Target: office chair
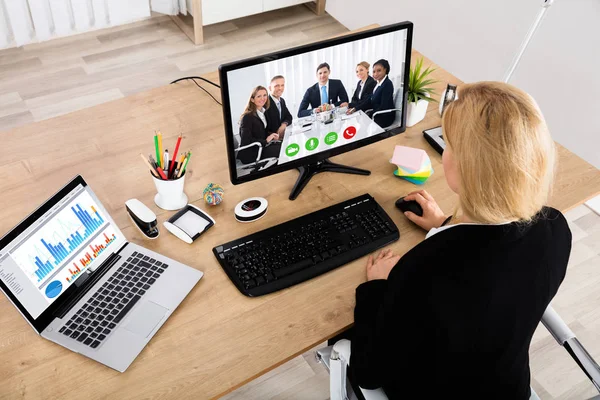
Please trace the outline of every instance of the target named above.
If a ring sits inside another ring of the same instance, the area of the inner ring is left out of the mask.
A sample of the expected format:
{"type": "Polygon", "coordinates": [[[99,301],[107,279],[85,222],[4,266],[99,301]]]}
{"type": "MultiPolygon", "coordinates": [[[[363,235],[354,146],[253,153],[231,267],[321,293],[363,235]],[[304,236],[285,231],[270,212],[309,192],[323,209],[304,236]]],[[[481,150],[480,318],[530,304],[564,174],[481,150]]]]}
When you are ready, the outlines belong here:
{"type": "Polygon", "coordinates": [[[234,135],[234,143],[236,163],[236,168],[238,172],[238,177],[246,175],[252,172],[259,171],[268,168],[277,163],[278,159],[273,157],[260,160],[261,158],[263,147],[260,142],[254,142],[244,146],[240,146],[241,140],[239,133],[234,135]],[[239,152],[254,147],[258,148],[257,156],[256,160],[250,163],[244,163],[237,157],[239,152]]]}
{"type": "MultiPolygon", "coordinates": [[[[541,321],[557,342],[566,349],[600,393],[600,367],[586,350],[566,324],[554,310],[551,306],[547,307],[541,321]]],[[[330,373],[330,394],[331,400],[358,400],[347,378],[346,372],[351,353],[350,341],[342,338],[333,345],[317,350],[316,357],[319,362],[324,364],[330,373]]],[[[360,388],[362,396],[367,400],[389,400],[383,389],[372,390],[360,388]]],[[[532,387],[530,400],[540,400],[532,387]]],[[[589,400],[600,400],[600,394],[589,400]]]]}
{"type": "Polygon", "coordinates": [[[394,87],[394,91],[393,98],[395,108],[391,109],[378,111],[374,113],[372,117],[374,119],[378,115],[393,112],[395,113],[395,117],[393,122],[387,127],[398,126],[401,124],[403,100],[402,92],[403,90],[402,75],[398,76],[388,77],[392,82],[394,87]]]}

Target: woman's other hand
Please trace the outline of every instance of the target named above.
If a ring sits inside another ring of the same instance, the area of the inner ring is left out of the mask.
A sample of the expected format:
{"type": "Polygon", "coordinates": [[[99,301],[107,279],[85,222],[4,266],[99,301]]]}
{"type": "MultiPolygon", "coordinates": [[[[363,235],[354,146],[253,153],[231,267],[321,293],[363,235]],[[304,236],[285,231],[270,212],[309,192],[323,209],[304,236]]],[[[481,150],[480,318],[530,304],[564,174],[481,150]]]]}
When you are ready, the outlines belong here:
{"type": "Polygon", "coordinates": [[[267,136],[266,140],[268,143],[272,141],[273,140],[279,140],[279,135],[277,133],[273,133],[268,136],[267,136]]]}
{"type": "Polygon", "coordinates": [[[367,269],[366,267],[367,279],[368,281],[380,279],[387,279],[390,272],[392,268],[396,265],[400,258],[400,256],[393,253],[391,249],[387,249],[381,251],[375,259],[373,255],[369,255],[367,262],[367,269]]]}
{"type": "Polygon", "coordinates": [[[423,210],[423,216],[418,216],[410,211],[404,212],[407,218],[422,228],[428,231],[431,229],[440,227],[447,217],[440,208],[432,196],[426,190],[419,190],[411,193],[404,197],[405,200],[414,200],[420,205],[423,210]]]}

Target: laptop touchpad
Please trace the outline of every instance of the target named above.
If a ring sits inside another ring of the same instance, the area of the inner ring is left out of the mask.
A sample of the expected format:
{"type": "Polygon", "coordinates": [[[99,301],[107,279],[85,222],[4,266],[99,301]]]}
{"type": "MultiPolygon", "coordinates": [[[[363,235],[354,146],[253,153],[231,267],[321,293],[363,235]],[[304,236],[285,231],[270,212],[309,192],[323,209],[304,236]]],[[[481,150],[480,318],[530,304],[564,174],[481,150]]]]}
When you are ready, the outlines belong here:
{"type": "Polygon", "coordinates": [[[153,302],[149,301],[143,304],[139,309],[135,310],[135,313],[124,328],[143,337],[148,337],[164,317],[168,310],[165,308],[153,302]]]}

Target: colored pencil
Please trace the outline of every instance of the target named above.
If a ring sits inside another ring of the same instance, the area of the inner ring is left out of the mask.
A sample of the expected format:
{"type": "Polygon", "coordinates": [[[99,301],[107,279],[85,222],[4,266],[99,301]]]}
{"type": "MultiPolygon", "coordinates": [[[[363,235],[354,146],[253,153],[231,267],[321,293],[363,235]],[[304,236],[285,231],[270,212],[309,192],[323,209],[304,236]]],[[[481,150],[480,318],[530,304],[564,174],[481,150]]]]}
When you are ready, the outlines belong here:
{"type": "Polygon", "coordinates": [[[163,152],[162,134],[159,130],[157,135],[158,137],[159,153],[157,156],[157,161],[160,168],[164,169],[165,167],[163,157],[164,150],[163,152]]]}
{"type": "MultiPolygon", "coordinates": [[[[182,135],[180,134],[177,140],[174,152],[173,153],[173,161],[177,160],[176,159],[176,156],[178,152],[182,137],[182,135]]],[[[169,175],[172,175],[174,169],[174,165],[175,163],[173,162],[169,171],[169,175]]]]}
{"type": "Polygon", "coordinates": [[[158,179],[159,175],[146,158],[140,152],[140,156],[145,163],[148,167],[153,175],[157,177],[158,179]]]}

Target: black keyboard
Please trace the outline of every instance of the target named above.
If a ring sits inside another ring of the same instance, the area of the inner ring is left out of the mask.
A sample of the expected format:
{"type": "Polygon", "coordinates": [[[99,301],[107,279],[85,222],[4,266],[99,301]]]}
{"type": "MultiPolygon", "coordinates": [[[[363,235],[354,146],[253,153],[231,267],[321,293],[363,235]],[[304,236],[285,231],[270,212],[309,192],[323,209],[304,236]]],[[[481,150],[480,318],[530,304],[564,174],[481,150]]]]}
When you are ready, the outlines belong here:
{"type": "Polygon", "coordinates": [[[135,251],[113,274],[59,330],[59,332],[92,348],[97,348],[117,326],[119,323],[162,274],[168,265],[135,251]]]}
{"type": "Polygon", "coordinates": [[[237,288],[245,295],[254,297],[277,291],[310,279],[350,262],[399,239],[399,231],[391,219],[370,194],[365,194],[357,197],[300,217],[267,229],[213,248],[213,252],[222,267],[237,288]]]}

